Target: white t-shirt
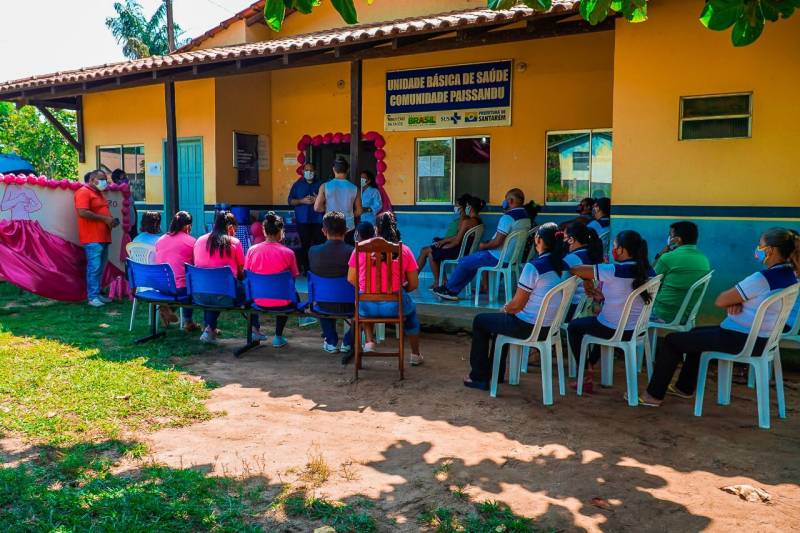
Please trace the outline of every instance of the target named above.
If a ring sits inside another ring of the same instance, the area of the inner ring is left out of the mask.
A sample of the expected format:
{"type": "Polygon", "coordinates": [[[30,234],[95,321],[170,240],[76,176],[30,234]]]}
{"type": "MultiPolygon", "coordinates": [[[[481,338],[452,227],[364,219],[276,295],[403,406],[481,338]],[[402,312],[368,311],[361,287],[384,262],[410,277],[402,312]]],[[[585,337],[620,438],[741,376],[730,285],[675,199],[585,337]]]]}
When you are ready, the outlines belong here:
{"type": "MultiPolygon", "coordinates": [[[[757,309],[764,300],[776,292],[797,283],[797,279],[791,265],[783,263],[752,274],[734,286],[744,300],[741,312],[737,314],[728,314],[727,318],[720,324],[722,328],[740,332],[746,334],[750,331],[757,309]]],[[[767,309],[759,333],[759,337],[767,337],[774,326],[780,309],[780,303],[776,302],[767,309]]],[[[788,324],[794,324],[790,314],[788,324]]]]}
{"type": "MultiPolygon", "coordinates": [[[[515,208],[508,211],[500,217],[496,231],[492,240],[499,235],[507,235],[514,231],[521,230],[531,230],[531,221],[527,213],[524,208],[515,208]]],[[[490,250],[490,252],[495,258],[499,259],[501,250],[503,246],[490,250]]]]}
{"type": "MultiPolygon", "coordinates": [[[[523,310],[515,314],[517,318],[531,324],[535,324],[543,299],[548,292],[563,280],[556,272],[551,264],[549,253],[545,253],[525,265],[518,282],[518,288],[530,293],[529,299],[523,310]]],[[[543,326],[548,327],[552,324],[561,301],[561,294],[551,299],[545,312],[543,326]]]]}
{"type": "MultiPolygon", "coordinates": [[[[614,329],[618,327],[627,298],[634,290],[632,286],[636,266],[634,261],[627,261],[620,263],[595,265],[595,280],[602,284],[602,292],[604,296],[604,303],[601,311],[597,318],[600,323],[609,328],[614,329]]],[[[645,304],[641,297],[637,297],[633,303],[625,330],[633,330],[645,304]]],[[[648,278],[655,277],[655,273],[651,268],[648,278]]]]}
{"type": "MultiPolygon", "coordinates": [[[[581,247],[563,257],[567,266],[564,273],[563,279],[566,279],[570,276],[569,269],[578,266],[595,264],[591,262],[586,247],[581,247]]],[[[571,302],[573,304],[578,304],[585,293],[584,287],[582,282],[579,282],[577,286],[571,302]]]]}

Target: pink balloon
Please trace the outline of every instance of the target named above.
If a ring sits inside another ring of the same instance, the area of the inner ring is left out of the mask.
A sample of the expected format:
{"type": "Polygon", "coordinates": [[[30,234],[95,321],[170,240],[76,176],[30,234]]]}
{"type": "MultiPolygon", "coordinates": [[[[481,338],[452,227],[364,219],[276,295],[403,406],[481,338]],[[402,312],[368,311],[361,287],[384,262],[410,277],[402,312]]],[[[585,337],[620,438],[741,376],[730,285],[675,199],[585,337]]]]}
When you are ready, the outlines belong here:
{"type": "Polygon", "coordinates": [[[323,138],[321,135],[317,135],[312,138],[311,144],[314,146],[320,146],[323,142],[323,138]]]}
{"type": "Polygon", "coordinates": [[[70,181],[69,184],[70,189],[75,190],[77,190],[81,188],[81,184],[79,182],[75,181],[70,181]]]}
{"type": "Polygon", "coordinates": [[[38,178],[32,175],[29,175],[26,179],[27,183],[32,184],[38,184],[38,178]]]}
{"type": "Polygon", "coordinates": [[[375,178],[376,185],[377,184],[380,186],[384,186],[386,182],[386,180],[385,176],[382,172],[378,172],[375,178]]]}
{"type": "Polygon", "coordinates": [[[341,132],[337,132],[333,134],[332,138],[332,142],[336,144],[338,144],[342,142],[343,135],[341,132]]]}
{"type": "Polygon", "coordinates": [[[384,150],[382,149],[378,149],[374,152],[374,156],[378,161],[385,159],[386,154],[384,150]]]}
{"type": "Polygon", "coordinates": [[[108,190],[111,191],[116,191],[120,188],[118,184],[112,183],[108,185],[108,190]]]}
{"type": "Polygon", "coordinates": [[[296,173],[298,176],[302,176],[303,174],[303,166],[298,166],[296,169],[296,173]]]}
{"type": "Polygon", "coordinates": [[[386,143],[385,139],[381,136],[380,136],[374,140],[374,144],[377,149],[379,149],[383,148],[386,144],[386,143]]]}
{"type": "Polygon", "coordinates": [[[297,161],[299,163],[297,164],[304,165],[306,161],[305,154],[303,153],[299,153],[297,157],[297,161]]]}
{"type": "Polygon", "coordinates": [[[41,186],[45,186],[47,182],[48,181],[46,177],[42,176],[41,176],[37,178],[36,179],[36,183],[41,186]]]}
{"type": "Polygon", "coordinates": [[[381,160],[382,161],[377,161],[376,166],[376,170],[380,173],[386,172],[387,166],[385,162],[381,160]]]}
{"type": "Polygon", "coordinates": [[[323,137],[323,143],[325,144],[329,144],[332,142],[333,138],[333,134],[331,133],[326,133],[323,137]]]}
{"type": "Polygon", "coordinates": [[[27,179],[23,176],[17,176],[15,179],[15,183],[22,185],[23,184],[27,182],[27,179]]]}
{"type": "Polygon", "coordinates": [[[126,198],[123,199],[123,204],[122,202],[123,208],[128,208],[132,203],[130,199],[126,197],[126,198]]]}
{"type": "Polygon", "coordinates": [[[64,189],[68,188],[69,184],[69,181],[65,179],[61,179],[63,180],[58,181],[58,187],[62,189],[64,189]]]}
{"type": "Polygon", "coordinates": [[[119,190],[124,191],[122,192],[127,193],[130,191],[130,187],[128,183],[123,183],[119,185],[119,190]]]}
{"type": "Polygon", "coordinates": [[[373,141],[380,137],[380,134],[374,131],[369,131],[364,134],[364,139],[368,141],[373,141]]]}
{"type": "Polygon", "coordinates": [[[15,177],[13,175],[9,174],[2,176],[2,179],[4,182],[9,184],[14,182],[15,181],[15,177]]]}
{"type": "Polygon", "coordinates": [[[311,144],[311,140],[307,143],[301,140],[301,141],[298,142],[297,146],[297,150],[303,152],[301,151],[305,151],[309,143],[310,144],[311,144]]]}
{"type": "Polygon", "coordinates": [[[302,137],[300,142],[306,145],[310,144],[312,141],[312,137],[308,134],[306,134],[302,137]]]}
{"type": "Polygon", "coordinates": [[[342,137],[342,142],[345,143],[350,143],[352,139],[352,137],[351,133],[344,133],[342,137]]]}

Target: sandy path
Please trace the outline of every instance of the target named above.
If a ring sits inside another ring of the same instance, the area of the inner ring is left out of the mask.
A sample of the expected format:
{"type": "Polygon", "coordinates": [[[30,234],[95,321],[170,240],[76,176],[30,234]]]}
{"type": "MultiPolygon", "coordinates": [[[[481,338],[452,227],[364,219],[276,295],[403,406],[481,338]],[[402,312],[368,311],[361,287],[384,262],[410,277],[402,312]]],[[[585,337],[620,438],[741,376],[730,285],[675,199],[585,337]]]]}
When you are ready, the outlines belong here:
{"type": "Polygon", "coordinates": [[[447,491],[460,484],[473,500],[498,499],[510,505],[513,510],[565,531],[788,531],[800,529],[800,423],[796,376],[790,376],[787,390],[788,420],[773,419],[773,431],[757,430],[754,392],[736,385],[732,406],[716,407],[714,385],[707,394],[705,417],[693,418],[690,402],[674,400],[659,410],[627,407],[621,398],[624,376],[617,373],[616,387],[585,398],[556,396],[555,406],[543,408],[538,374],[524,376],[520,387],[503,386],[497,399],[462,386],[460,380],[467,367],[468,338],[442,335],[425,337],[426,366],[408,370],[406,380],[400,383],[390,362],[370,361],[358,384],[351,384],[352,367],[342,370],[337,358],[321,352],[316,332],[302,332],[293,337],[287,350],[260,349],[237,361],[226,350],[191,361],[190,370],[220,385],[207,404],[212,410],[226,411],[227,415],[193,426],[142,436],[150,445],[155,459],[173,466],[202,465],[217,474],[265,477],[271,485],[294,481],[310,457],[320,453],[332,470],[330,478],[316,493],[345,500],[359,493],[375,501],[379,513],[396,519],[397,526],[383,526],[391,531],[418,531],[417,515],[438,505],[465,506],[447,491]],[[765,489],[773,495],[772,505],[749,503],[718,490],[723,486],[745,482],[765,489]],[[436,480],[434,469],[448,462],[447,480],[436,480]],[[591,502],[597,497],[610,501],[612,509],[600,509],[591,502]]]}

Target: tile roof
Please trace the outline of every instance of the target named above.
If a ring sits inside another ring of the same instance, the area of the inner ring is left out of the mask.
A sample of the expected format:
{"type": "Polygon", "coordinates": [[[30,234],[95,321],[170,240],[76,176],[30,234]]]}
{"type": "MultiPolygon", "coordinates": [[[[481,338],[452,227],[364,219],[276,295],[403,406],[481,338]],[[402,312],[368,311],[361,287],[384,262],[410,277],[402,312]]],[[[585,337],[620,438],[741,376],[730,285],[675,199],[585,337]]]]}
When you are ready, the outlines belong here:
{"type": "MultiPolygon", "coordinates": [[[[265,41],[215,48],[201,49],[96,66],[36,76],[0,83],[0,98],[7,93],[95,81],[138,73],[155,72],[161,69],[200,65],[240,59],[275,56],[290,53],[329,49],[342,45],[384,40],[400,36],[458,30],[470,27],[511,23],[534,17],[535,12],[523,4],[506,10],[474,9],[345,27],[265,41]]],[[[553,8],[547,13],[564,13],[576,10],[580,0],[553,0],[553,8]]]]}

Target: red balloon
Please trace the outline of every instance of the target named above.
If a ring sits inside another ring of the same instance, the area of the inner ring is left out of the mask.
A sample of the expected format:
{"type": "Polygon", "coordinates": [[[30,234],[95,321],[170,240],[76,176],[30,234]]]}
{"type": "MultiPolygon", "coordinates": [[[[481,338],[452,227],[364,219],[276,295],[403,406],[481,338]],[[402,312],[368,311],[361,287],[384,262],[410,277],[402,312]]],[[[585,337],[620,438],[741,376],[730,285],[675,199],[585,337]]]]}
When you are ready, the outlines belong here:
{"type": "Polygon", "coordinates": [[[70,181],[69,183],[69,187],[73,190],[77,190],[81,188],[81,184],[79,182],[75,181],[70,181]]]}
{"type": "Polygon", "coordinates": [[[332,139],[332,143],[337,144],[342,143],[343,135],[341,132],[337,132],[333,134],[332,139]]]}
{"type": "Polygon", "coordinates": [[[69,180],[63,179],[58,182],[58,186],[62,189],[67,189],[69,186],[69,180]]]}
{"type": "Polygon", "coordinates": [[[317,135],[313,137],[312,141],[312,145],[315,146],[319,146],[321,145],[323,141],[323,137],[321,135],[317,135]]]}
{"type": "Polygon", "coordinates": [[[304,165],[306,161],[305,158],[305,154],[303,153],[299,153],[297,157],[297,161],[300,165],[304,165]]]}
{"type": "Polygon", "coordinates": [[[27,183],[32,184],[38,184],[38,178],[32,175],[29,175],[26,179],[27,183]]]}
{"type": "Polygon", "coordinates": [[[380,136],[377,132],[373,131],[369,131],[364,134],[363,138],[368,141],[373,141],[378,137],[380,136]]]}
{"type": "Polygon", "coordinates": [[[297,146],[297,150],[303,152],[301,151],[305,151],[305,150],[310,142],[309,140],[309,143],[304,143],[302,140],[298,142],[297,146]]]}
{"type": "Polygon", "coordinates": [[[15,178],[15,182],[18,184],[22,185],[22,184],[26,183],[27,179],[23,176],[20,175],[15,178]]]}
{"type": "Polygon", "coordinates": [[[306,145],[310,144],[312,142],[312,138],[309,134],[305,134],[301,139],[300,143],[301,142],[304,143],[306,145]]]}
{"type": "Polygon", "coordinates": [[[381,136],[380,136],[374,140],[374,144],[376,148],[376,149],[380,149],[384,147],[386,143],[385,139],[381,136]]]}
{"type": "Polygon", "coordinates": [[[45,186],[48,181],[48,179],[44,176],[39,176],[36,180],[39,186],[45,186]]]}
{"type": "Polygon", "coordinates": [[[15,181],[15,177],[13,175],[9,174],[2,176],[2,180],[6,183],[12,183],[15,181]]]}
{"type": "Polygon", "coordinates": [[[374,156],[378,161],[385,159],[386,154],[384,150],[382,149],[378,149],[374,152],[374,156]]]}
{"type": "Polygon", "coordinates": [[[345,143],[350,143],[352,139],[352,135],[349,133],[344,133],[342,137],[342,142],[345,143]]]}
{"type": "Polygon", "coordinates": [[[48,180],[46,184],[47,187],[51,189],[53,189],[57,188],[58,184],[58,182],[54,180],[48,180]]]}
{"type": "Polygon", "coordinates": [[[385,162],[381,160],[382,161],[377,161],[376,166],[377,171],[380,173],[386,172],[387,166],[385,162]]]}

